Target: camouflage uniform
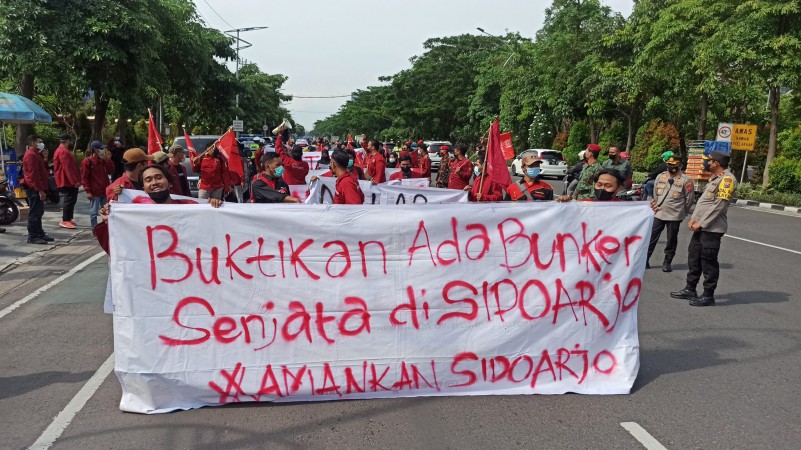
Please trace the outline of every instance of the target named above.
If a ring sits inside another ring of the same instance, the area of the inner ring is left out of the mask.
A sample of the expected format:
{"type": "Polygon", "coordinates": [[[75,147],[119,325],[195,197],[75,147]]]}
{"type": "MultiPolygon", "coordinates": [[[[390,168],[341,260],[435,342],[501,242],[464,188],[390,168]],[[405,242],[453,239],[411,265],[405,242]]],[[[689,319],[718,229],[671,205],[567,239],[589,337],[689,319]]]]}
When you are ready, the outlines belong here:
{"type": "Polygon", "coordinates": [[[573,198],[579,200],[594,197],[595,193],[595,188],[594,190],[595,183],[594,179],[597,172],[603,169],[600,163],[596,161],[594,164],[584,167],[579,178],[579,180],[575,190],[573,193],[573,198]]]}

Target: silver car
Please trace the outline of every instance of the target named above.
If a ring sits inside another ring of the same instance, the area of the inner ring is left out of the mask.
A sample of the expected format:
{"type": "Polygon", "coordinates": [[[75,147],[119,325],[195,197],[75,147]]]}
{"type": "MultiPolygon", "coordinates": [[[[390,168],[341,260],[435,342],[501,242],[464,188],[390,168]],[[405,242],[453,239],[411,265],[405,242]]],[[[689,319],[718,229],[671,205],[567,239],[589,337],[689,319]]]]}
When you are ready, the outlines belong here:
{"type": "Polygon", "coordinates": [[[441,156],[439,152],[441,147],[447,147],[450,154],[451,152],[452,154],[453,146],[449,141],[426,141],[424,142],[427,147],[428,154],[431,161],[431,165],[432,171],[438,171],[441,163],[441,156]]]}
{"type": "Polygon", "coordinates": [[[549,149],[530,149],[522,152],[515,158],[511,166],[512,176],[523,175],[522,162],[522,157],[527,154],[534,154],[543,161],[541,165],[541,177],[552,177],[561,178],[565,176],[568,168],[565,159],[560,151],[549,149]]]}

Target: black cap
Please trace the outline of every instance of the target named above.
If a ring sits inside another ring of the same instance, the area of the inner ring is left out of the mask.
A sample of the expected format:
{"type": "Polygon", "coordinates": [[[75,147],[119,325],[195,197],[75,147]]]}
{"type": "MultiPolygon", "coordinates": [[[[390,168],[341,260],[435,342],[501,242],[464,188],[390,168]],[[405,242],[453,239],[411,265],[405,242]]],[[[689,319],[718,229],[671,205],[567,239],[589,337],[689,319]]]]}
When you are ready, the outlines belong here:
{"type": "Polygon", "coordinates": [[[72,137],[68,134],[63,134],[59,136],[59,140],[61,141],[65,141],[72,140],[72,137]]]}
{"type": "Polygon", "coordinates": [[[718,162],[722,165],[728,167],[731,157],[730,155],[719,151],[713,151],[710,155],[710,159],[718,162]]]}

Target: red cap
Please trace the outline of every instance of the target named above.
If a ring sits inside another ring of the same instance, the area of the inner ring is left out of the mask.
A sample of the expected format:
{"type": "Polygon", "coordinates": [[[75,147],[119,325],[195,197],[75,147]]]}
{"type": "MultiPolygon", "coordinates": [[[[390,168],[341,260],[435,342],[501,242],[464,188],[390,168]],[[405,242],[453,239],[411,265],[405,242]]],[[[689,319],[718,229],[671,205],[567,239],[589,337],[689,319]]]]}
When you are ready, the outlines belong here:
{"type": "Polygon", "coordinates": [[[416,143],[421,144],[422,144],[425,142],[421,139],[416,143]]]}
{"type": "Polygon", "coordinates": [[[586,149],[594,152],[599,152],[601,151],[601,147],[596,144],[589,144],[586,149]]]}

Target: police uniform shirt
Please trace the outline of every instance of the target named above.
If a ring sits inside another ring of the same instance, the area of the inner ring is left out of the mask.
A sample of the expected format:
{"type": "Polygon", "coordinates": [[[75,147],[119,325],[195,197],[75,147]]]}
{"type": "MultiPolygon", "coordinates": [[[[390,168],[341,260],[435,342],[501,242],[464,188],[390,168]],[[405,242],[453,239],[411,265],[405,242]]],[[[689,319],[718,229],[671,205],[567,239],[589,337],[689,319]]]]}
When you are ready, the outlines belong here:
{"type": "Polygon", "coordinates": [[[654,189],[654,198],[660,209],[656,212],[655,217],[663,221],[682,221],[689,212],[694,201],[694,186],[692,181],[683,172],[677,177],[673,177],[669,172],[665,171],[656,177],[654,189]],[[669,183],[671,176],[674,180],[672,184],[669,183]]]}
{"type": "Polygon", "coordinates": [[[735,189],[736,183],[733,175],[727,168],[722,175],[714,176],[710,179],[697,203],[695,210],[692,216],[700,225],[703,231],[719,233],[726,233],[727,229],[727,210],[735,189]]]}

